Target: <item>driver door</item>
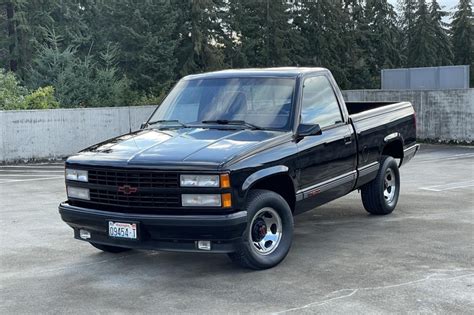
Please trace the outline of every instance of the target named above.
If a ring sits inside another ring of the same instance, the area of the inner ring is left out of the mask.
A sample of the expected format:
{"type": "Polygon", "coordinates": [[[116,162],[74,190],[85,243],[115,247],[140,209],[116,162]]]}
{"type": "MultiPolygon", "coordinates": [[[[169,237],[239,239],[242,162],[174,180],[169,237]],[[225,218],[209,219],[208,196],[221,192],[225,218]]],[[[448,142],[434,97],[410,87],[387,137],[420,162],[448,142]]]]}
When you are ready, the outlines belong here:
{"type": "Polygon", "coordinates": [[[356,143],[353,129],[349,123],[344,121],[340,106],[331,83],[325,75],[319,75],[305,78],[303,87],[300,123],[307,124],[319,124],[322,131],[322,135],[306,136],[297,143],[298,151],[298,165],[299,185],[297,196],[299,212],[306,211],[337,198],[351,191],[356,180],[356,143]]]}

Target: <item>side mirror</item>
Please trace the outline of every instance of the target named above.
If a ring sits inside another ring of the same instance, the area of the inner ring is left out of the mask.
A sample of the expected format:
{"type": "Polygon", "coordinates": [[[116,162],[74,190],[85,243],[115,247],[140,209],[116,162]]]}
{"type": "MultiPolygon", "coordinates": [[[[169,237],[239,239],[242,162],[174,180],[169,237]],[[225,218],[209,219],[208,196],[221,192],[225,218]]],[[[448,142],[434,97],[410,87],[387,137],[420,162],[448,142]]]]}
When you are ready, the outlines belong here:
{"type": "Polygon", "coordinates": [[[147,125],[147,122],[143,122],[140,126],[140,129],[145,129],[147,125]]]}
{"type": "Polygon", "coordinates": [[[321,135],[322,133],[321,129],[319,125],[320,124],[300,124],[298,127],[297,132],[297,136],[299,137],[303,137],[317,135],[321,135]]]}

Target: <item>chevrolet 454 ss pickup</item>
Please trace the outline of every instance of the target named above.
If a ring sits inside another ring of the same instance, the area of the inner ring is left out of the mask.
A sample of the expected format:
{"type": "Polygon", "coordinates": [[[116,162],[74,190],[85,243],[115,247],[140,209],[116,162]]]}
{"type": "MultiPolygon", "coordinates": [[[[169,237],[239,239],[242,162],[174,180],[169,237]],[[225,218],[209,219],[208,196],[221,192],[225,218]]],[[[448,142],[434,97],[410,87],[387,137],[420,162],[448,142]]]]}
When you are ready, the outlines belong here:
{"type": "Polygon", "coordinates": [[[75,238],[84,241],[101,250],[115,253],[135,248],[177,251],[227,253],[232,260],[243,266],[255,269],[271,268],[281,262],[289,252],[293,236],[293,216],[355,191],[360,189],[364,208],[373,215],[386,215],[394,210],[400,195],[399,167],[413,158],[419,147],[416,143],[415,113],[411,103],[346,103],[330,72],[322,68],[272,68],[222,71],[188,76],[180,80],[140,130],[92,146],[67,159],[65,173],[68,199],[58,206],[62,219],[73,228],[75,238]]]}

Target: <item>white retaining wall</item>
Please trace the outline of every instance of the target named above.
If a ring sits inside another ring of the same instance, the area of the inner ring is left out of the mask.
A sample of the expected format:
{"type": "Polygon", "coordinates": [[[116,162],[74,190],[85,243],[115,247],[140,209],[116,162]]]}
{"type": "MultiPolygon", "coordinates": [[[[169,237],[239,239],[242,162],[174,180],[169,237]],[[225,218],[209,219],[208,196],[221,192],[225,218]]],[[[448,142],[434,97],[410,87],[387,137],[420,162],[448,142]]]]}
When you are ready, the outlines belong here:
{"type": "Polygon", "coordinates": [[[416,112],[417,122],[417,137],[420,139],[436,141],[473,143],[474,139],[474,123],[473,119],[474,105],[474,89],[454,89],[450,90],[351,90],[342,92],[346,101],[410,101],[414,106],[416,112]]]}
{"type": "MultiPolygon", "coordinates": [[[[17,161],[63,158],[95,143],[138,129],[141,123],[147,119],[156,106],[136,106],[129,107],[87,108],[17,111],[0,111],[0,163],[11,163],[17,161]]],[[[473,121],[474,101],[474,89],[460,89],[456,90],[422,91],[355,90],[342,92],[347,101],[411,101],[414,105],[417,115],[418,138],[422,139],[465,142],[472,143],[474,139],[474,125],[473,121]]]]}
{"type": "Polygon", "coordinates": [[[155,106],[138,106],[132,107],[85,108],[67,109],[33,110],[9,111],[0,111],[0,162],[11,162],[23,160],[59,158],[67,156],[93,144],[139,128],[140,124],[150,116],[155,106]]]}

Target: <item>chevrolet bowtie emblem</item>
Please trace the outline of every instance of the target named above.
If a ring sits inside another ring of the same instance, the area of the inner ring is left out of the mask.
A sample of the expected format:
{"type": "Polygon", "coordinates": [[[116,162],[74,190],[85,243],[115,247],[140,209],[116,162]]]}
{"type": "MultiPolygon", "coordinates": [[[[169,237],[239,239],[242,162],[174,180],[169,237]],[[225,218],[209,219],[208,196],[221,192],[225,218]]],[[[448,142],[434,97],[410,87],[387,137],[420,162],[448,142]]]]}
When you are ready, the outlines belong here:
{"type": "Polygon", "coordinates": [[[123,186],[119,186],[118,188],[118,192],[120,192],[126,195],[131,195],[129,194],[136,193],[138,190],[138,188],[134,187],[132,187],[129,185],[125,185],[123,186]]]}

